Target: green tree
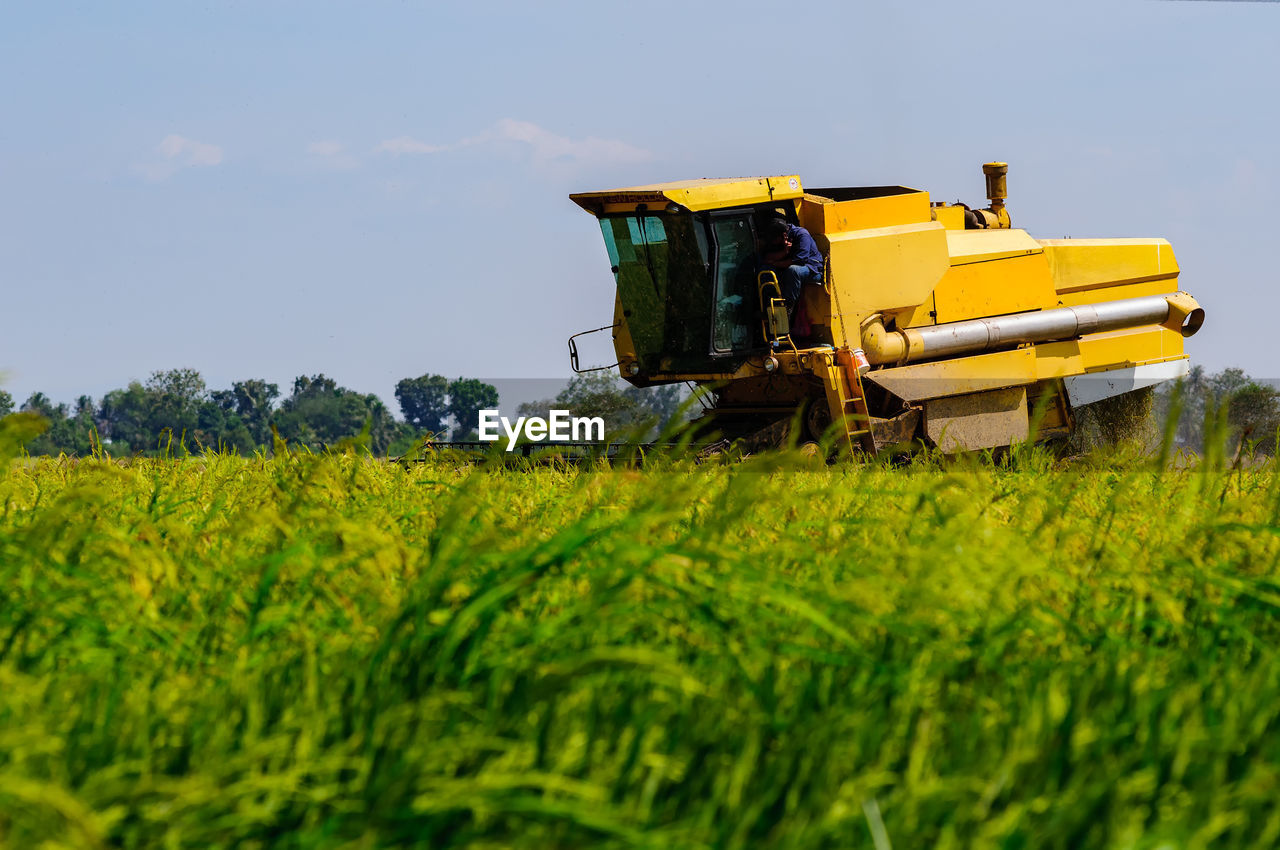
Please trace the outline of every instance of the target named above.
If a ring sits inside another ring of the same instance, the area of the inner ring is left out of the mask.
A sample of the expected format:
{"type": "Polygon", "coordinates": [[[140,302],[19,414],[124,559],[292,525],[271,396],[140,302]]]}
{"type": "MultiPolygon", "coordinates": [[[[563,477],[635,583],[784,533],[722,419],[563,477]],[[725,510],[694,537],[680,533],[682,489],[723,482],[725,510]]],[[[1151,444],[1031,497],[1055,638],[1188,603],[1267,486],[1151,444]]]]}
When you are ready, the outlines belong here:
{"type": "Polygon", "coordinates": [[[208,399],[201,402],[197,412],[196,440],[200,446],[214,448],[220,451],[234,450],[242,454],[250,454],[257,448],[258,444],[241,418],[235,411],[234,400],[230,391],[221,390],[211,392],[208,399]]]}
{"type": "Polygon", "coordinates": [[[93,451],[95,425],[93,414],[93,400],[86,396],[79,397],[73,413],[66,404],[54,404],[45,394],[38,392],[32,394],[23,405],[22,410],[42,417],[47,423],[47,428],[25,445],[26,451],[33,455],[53,455],[64,454],[86,456],[93,451]]]}
{"type": "Polygon", "coordinates": [[[269,433],[264,425],[257,436],[251,433],[238,408],[234,391],[208,391],[204,380],[198,371],[190,368],[154,372],[144,385],[134,380],[124,389],[111,391],[105,395],[97,413],[97,425],[109,451],[116,453],[135,451],[154,453],[169,445],[170,438],[192,450],[202,447],[237,450],[243,453],[250,453],[269,433]]]}
{"type": "Polygon", "coordinates": [[[576,375],[557,396],[553,406],[560,409],[566,409],[576,416],[600,417],[604,419],[607,433],[611,435],[647,424],[646,436],[654,436],[677,413],[681,399],[680,385],[673,385],[650,388],[639,388],[622,383],[610,370],[576,375]]]}
{"type": "Polygon", "coordinates": [[[414,448],[420,438],[418,430],[407,422],[393,422],[391,431],[392,437],[386,451],[387,456],[398,456],[406,454],[414,448]]]}
{"type": "Polygon", "coordinates": [[[256,443],[264,445],[270,442],[270,431],[269,427],[274,403],[280,393],[278,385],[261,379],[251,379],[235,382],[231,391],[234,399],[235,411],[256,443]]]}
{"type": "Polygon", "coordinates": [[[448,411],[454,422],[453,437],[458,440],[478,429],[479,410],[498,408],[499,396],[496,388],[477,379],[465,379],[461,377],[449,385],[449,394],[448,411]]]}
{"type": "Polygon", "coordinates": [[[1252,383],[1252,379],[1240,368],[1229,368],[1209,376],[1206,382],[1210,397],[1219,404],[1228,403],[1234,393],[1252,383]]]}
{"type": "Polygon", "coordinates": [[[402,414],[407,422],[418,430],[435,434],[445,430],[445,422],[449,414],[449,381],[441,375],[424,375],[418,378],[406,378],[397,383],[395,392],[402,414]]]}
{"type": "Polygon", "coordinates": [[[551,409],[566,409],[578,416],[599,416],[605,419],[607,429],[614,432],[648,421],[652,423],[649,434],[656,434],[677,414],[682,398],[681,387],[677,385],[641,388],[623,384],[609,372],[595,372],[577,376],[553,399],[545,399],[522,403],[516,409],[516,416],[548,418],[551,409]]]}
{"type": "Polygon", "coordinates": [[[335,381],[322,374],[296,377],[291,395],[284,400],[273,418],[279,431],[285,439],[319,449],[344,438],[358,434],[362,428],[366,417],[362,400],[338,387],[335,381]]]}
{"type": "Polygon", "coordinates": [[[14,408],[14,401],[12,395],[6,391],[0,390],[0,416],[5,416],[12,412],[14,408]]]}
{"type": "Polygon", "coordinates": [[[72,414],[65,421],[66,431],[60,436],[61,450],[81,456],[86,456],[92,453],[98,440],[95,403],[93,399],[85,394],[77,398],[72,414]]]}
{"type": "Polygon", "coordinates": [[[363,398],[370,428],[369,438],[371,451],[378,455],[386,455],[391,444],[401,436],[402,429],[385,403],[376,394],[366,394],[363,398]]]}
{"type": "Polygon", "coordinates": [[[255,447],[268,445],[271,439],[270,426],[274,401],[279,395],[278,385],[257,379],[235,382],[231,390],[216,390],[209,393],[209,403],[217,408],[217,412],[202,407],[201,420],[201,429],[206,431],[219,427],[217,433],[220,444],[234,447],[243,452],[252,451],[255,447]],[[221,415],[221,426],[214,424],[221,415]]]}
{"type": "Polygon", "coordinates": [[[516,413],[517,417],[533,417],[548,418],[550,414],[550,410],[557,408],[557,403],[555,399],[543,399],[539,400],[520,403],[516,408],[516,413]]]}
{"type": "Polygon", "coordinates": [[[22,405],[21,412],[33,414],[40,417],[47,423],[45,430],[26,443],[24,447],[30,455],[59,455],[58,445],[65,429],[65,422],[68,412],[66,404],[54,404],[43,392],[34,392],[22,405]]]}
{"type": "Polygon", "coordinates": [[[21,408],[22,411],[36,413],[51,421],[60,418],[65,418],[68,412],[66,405],[56,405],[42,392],[35,392],[25,401],[21,408]]]}
{"type": "Polygon", "coordinates": [[[336,446],[340,441],[358,436],[367,423],[370,427],[370,449],[376,454],[384,454],[397,435],[394,419],[387,408],[375,394],[363,395],[337,385],[335,381],[322,374],[309,377],[301,376],[295,380],[292,394],[283,401],[273,419],[282,437],[296,444],[302,444],[316,449],[336,446]]]}
{"type": "Polygon", "coordinates": [[[99,407],[98,420],[100,432],[105,440],[109,441],[108,449],[117,454],[145,450],[154,444],[154,435],[150,431],[150,415],[147,391],[139,381],[131,381],[125,389],[112,390],[104,396],[99,407]]]}
{"type": "Polygon", "coordinates": [[[1280,392],[1271,387],[1250,381],[1232,391],[1227,403],[1227,417],[1234,444],[1242,440],[1255,444],[1258,451],[1267,454],[1275,453],[1277,432],[1280,427],[1280,392]]]}
{"type": "Polygon", "coordinates": [[[611,372],[603,371],[576,375],[556,397],[555,406],[560,409],[568,409],[574,416],[603,417],[608,431],[612,432],[630,427],[644,418],[646,412],[644,407],[636,397],[627,393],[620,382],[611,372]]]}
{"type": "MultiPolygon", "coordinates": [[[[1187,377],[1181,380],[1180,397],[1181,409],[1175,435],[1175,442],[1184,447],[1192,447],[1198,450],[1203,446],[1204,419],[1209,387],[1208,378],[1202,366],[1193,366],[1187,377]]],[[[1165,398],[1172,398],[1172,392],[1167,392],[1165,398]]],[[[1166,385],[1172,390],[1174,385],[1166,385]]]]}
{"type": "Polygon", "coordinates": [[[166,442],[164,435],[167,430],[175,444],[179,442],[191,449],[196,445],[216,443],[217,434],[200,431],[201,406],[207,395],[207,387],[199,372],[188,367],[154,372],[144,386],[146,393],[146,428],[157,442],[166,442]]]}
{"type": "Polygon", "coordinates": [[[671,384],[645,388],[629,386],[623,392],[638,403],[645,410],[645,415],[655,420],[654,428],[656,433],[665,428],[678,413],[684,397],[682,385],[671,384]]]}
{"type": "Polygon", "coordinates": [[[1172,414],[1175,397],[1180,407],[1174,433],[1174,445],[1203,452],[1207,423],[1225,407],[1231,443],[1235,446],[1248,429],[1250,440],[1258,442],[1261,452],[1274,449],[1274,439],[1269,447],[1264,435],[1271,435],[1280,424],[1280,419],[1272,405],[1280,405],[1280,395],[1272,388],[1255,381],[1240,368],[1229,368],[1213,374],[1206,373],[1202,366],[1194,366],[1185,378],[1162,385],[1158,391],[1156,413],[1162,425],[1172,414]]]}

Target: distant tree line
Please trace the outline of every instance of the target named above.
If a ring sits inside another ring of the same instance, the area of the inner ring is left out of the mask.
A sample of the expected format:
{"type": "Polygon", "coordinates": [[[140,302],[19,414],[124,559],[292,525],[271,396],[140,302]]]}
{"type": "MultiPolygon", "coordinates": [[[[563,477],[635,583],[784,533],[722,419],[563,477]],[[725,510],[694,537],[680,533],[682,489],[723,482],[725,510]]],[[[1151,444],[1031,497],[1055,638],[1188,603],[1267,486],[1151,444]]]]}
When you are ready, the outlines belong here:
{"type": "MultiPolygon", "coordinates": [[[[403,418],[398,420],[378,396],[347,389],[323,374],[296,377],[290,393],[282,399],[279,385],[260,379],[237,381],[228,389],[209,389],[199,372],[190,368],[154,372],[145,382],[133,381],[126,388],[109,391],[100,401],[81,395],[73,405],[52,402],[43,392],[34,393],[16,409],[37,414],[47,422],[47,428],[24,446],[29,455],[90,455],[98,445],[117,456],[138,453],[151,454],[208,448],[248,453],[273,447],[277,436],[289,445],[321,450],[363,435],[370,450],[376,455],[401,454],[428,435],[438,439],[474,439],[479,410],[499,407],[497,388],[474,378],[449,379],[430,374],[398,381],[394,392],[403,418]]],[[[604,415],[612,429],[647,422],[656,427],[674,415],[679,394],[674,387],[655,390],[621,389],[617,377],[598,373],[572,381],[554,400],[521,406],[518,415],[529,415],[545,406],[572,410],[575,415],[604,415]]],[[[16,411],[10,394],[0,389],[0,417],[16,411]]]]}
{"type": "Polygon", "coordinates": [[[517,407],[517,415],[546,417],[551,409],[567,409],[577,416],[602,417],[610,431],[616,433],[642,428],[645,436],[654,437],[674,418],[681,413],[681,405],[686,396],[681,385],[674,384],[647,388],[639,388],[622,383],[612,372],[605,370],[576,375],[555,398],[523,403],[517,407]]]}
{"type": "Polygon", "coordinates": [[[1159,425],[1172,425],[1174,446],[1198,451],[1204,451],[1206,437],[1213,435],[1225,440],[1226,448],[1234,452],[1244,444],[1263,454],[1274,454],[1280,429],[1280,390],[1249,376],[1242,369],[1230,368],[1210,375],[1197,365],[1182,380],[1161,385],[1155,394],[1154,417],[1159,425]],[[1176,422],[1169,421],[1176,414],[1176,422]]]}
{"type": "Polygon", "coordinates": [[[1244,451],[1273,455],[1280,430],[1280,391],[1271,385],[1252,378],[1236,367],[1210,374],[1197,365],[1184,378],[1139,391],[1121,394],[1075,410],[1077,427],[1068,446],[1072,451],[1080,451],[1134,441],[1154,450],[1168,437],[1173,448],[1202,454],[1210,446],[1233,453],[1244,451]]]}
{"type": "MultiPolygon", "coordinates": [[[[474,439],[478,411],[499,406],[498,389],[480,380],[428,374],[399,381],[395,389],[401,420],[376,396],[342,387],[324,374],[296,377],[289,394],[282,398],[279,386],[261,379],[238,380],[228,389],[208,389],[200,373],[192,368],[154,372],[148,380],[108,392],[100,401],[82,395],[71,405],[51,401],[43,392],[34,393],[16,409],[37,414],[47,422],[47,429],[24,446],[31,455],[90,455],[98,444],[116,455],[211,448],[249,453],[273,447],[276,435],[290,445],[322,450],[364,434],[370,451],[379,455],[403,453],[428,434],[437,439],[474,439]]],[[[1120,397],[1146,400],[1130,406],[1145,425],[1148,440],[1157,439],[1167,423],[1171,426],[1174,446],[1202,452],[1207,435],[1217,434],[1235,452],[1243,443],[1266,455],[1275,452],[1280,431],[1280,391],[1234,368],[1210,374],[1197,366],[1181,381],[1162,384],[1154,392],[1120,397]]],[[[519,404],[517,416],[547,416],[551,409],[567,409],[577,416],[603,416],[611,434],[640,427],[652,438],[678,414],[687,395],[679,384],[643,389],[624,384],[610,371],[575,376],[556,397],[519,404]]],[[[15,412],[15,401],[9,393],[0,389],[0,417],[15,412]]]]}

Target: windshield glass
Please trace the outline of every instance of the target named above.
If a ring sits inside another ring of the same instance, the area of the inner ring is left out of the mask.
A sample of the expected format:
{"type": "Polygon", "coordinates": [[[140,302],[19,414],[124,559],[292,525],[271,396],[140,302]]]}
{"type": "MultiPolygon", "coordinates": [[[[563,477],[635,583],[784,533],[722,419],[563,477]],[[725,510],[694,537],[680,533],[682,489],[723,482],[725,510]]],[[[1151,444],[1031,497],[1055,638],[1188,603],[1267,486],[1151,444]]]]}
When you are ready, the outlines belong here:
{"type": "Polygon", "coordinates": [[[710,252],[704,224],[687,213],[602,218],[601,227],[617,282],[619,296],[641,366],[647,373],[704,368],[709,346],[711,310],[710,252]]]}
{"type": "Polygon", "coordinates": [[[726,352],[750,348],[754,342],[753,332],[756,328],[755,316],[758,298],[755,282],[756,265],[755,244],[749,219],[745,215],[712,220],[717,250],[714,321],[712,343],[715,351],[726,352]]]}

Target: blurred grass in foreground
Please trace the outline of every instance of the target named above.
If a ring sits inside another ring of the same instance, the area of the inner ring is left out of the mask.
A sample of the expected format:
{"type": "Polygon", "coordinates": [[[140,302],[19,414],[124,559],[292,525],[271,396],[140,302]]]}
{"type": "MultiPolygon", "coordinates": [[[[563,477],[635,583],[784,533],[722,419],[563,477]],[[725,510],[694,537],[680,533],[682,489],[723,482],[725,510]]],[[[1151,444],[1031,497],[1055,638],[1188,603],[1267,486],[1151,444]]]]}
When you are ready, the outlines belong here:
{"type": "Polygon", "coordinates": [[[1280,843],[1280,572],[1280,481],[1271,466],[1226,472],[1148,472],[1139,462],[1064,469],[1032,455],[1011,464],[804,467],[778,456],[728,466],[510,471],[431,462],[406,467],[349,456],[286,456],[271,460],[212,455],[176,460],[37,462],[14,466],[0,482],[0,845],[26,847],[878,847],[1267,847],[1280,843]]]}

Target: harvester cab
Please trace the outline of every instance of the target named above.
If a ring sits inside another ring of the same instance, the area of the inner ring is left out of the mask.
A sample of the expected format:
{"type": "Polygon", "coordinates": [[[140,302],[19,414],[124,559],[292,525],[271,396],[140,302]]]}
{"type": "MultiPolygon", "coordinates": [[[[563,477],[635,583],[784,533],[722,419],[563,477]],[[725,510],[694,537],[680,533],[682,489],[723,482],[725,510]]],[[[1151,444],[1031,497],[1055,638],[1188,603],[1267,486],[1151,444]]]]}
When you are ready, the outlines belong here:
{"type": "MultiPolygon", "coordinates": [[[[897,185],[804,190],[798,176],[683,181],[569,196],[599,220],[616,288],[612,333],[619,374],[637,387],[686,381],[714,387],[708,414],[718,432],[752,441],[776,439],[801,407],[806,439],[818,439],[833,427],[846,448],[872,452],[914,441],[954,451],[1004,446],[1030,438],[1047,439],[1071,433],[1079,407],[1187,373],[1182,339],[1198,330],[1204,313],[1190,296],[1177,290],[1178,267],[1170,245],[1163,239],[1037,240],[1013,226],[1005,205],[1007,165],[984,165],[988,208],[931,202],[929,193],[897,185]],[[823,283],[805,286],[790,318],[777,276],[761,262],[757,226],[776,215],[808,229],[826,259],[823,283]]],[[[575,337],[570,340],[572,366],[579,371],[575,337]]]]}

